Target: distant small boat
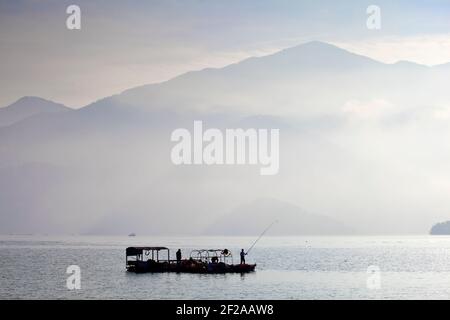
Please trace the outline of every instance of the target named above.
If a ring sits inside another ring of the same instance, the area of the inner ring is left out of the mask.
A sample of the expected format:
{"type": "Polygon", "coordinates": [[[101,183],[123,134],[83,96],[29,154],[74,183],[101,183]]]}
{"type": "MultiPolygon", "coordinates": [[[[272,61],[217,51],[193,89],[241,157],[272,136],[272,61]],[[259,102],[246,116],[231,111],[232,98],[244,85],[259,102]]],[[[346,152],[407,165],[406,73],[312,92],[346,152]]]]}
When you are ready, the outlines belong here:
{"type": "Polygon", "coordinates": [[[126,249],[126,270],[130,272],[140,273],[171,272],[196,273],[242,273],[253,272],[257,264],[233,264],[231,251],[227,249],[213,249],[193,250],[189,259],[178,260],[170,260],[170,253],[168,248],[164,247],[130,247],[126,249]]]}
{"type": "Polygon", "coordinates": [[[127,236],[131,237],[135,237],[137,235],[135,233],[131,233],[127,236]]]}

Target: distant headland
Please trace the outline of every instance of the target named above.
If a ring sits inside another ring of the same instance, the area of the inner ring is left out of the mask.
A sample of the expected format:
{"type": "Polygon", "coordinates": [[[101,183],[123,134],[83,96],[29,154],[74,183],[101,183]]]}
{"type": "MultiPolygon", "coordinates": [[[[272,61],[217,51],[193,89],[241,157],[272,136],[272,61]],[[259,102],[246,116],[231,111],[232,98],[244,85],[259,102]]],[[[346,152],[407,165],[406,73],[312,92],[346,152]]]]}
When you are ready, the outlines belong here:
{"type": "Polygon", "coordinates": [[[450,235],[450,221],[446,221],[444,222],[438,223],[432,226],[431,230],[430,231],[430,235],[450,235]]]}

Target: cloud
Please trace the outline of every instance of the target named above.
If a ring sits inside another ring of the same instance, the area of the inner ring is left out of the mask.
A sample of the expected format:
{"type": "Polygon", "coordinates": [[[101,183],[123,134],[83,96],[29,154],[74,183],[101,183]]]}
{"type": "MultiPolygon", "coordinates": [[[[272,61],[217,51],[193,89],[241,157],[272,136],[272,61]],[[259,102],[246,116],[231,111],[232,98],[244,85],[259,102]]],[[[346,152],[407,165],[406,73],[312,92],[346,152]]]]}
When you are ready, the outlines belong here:
{"type": "Polygon", "coordinates": [[[388,113],[393,110],[394,104],[386,100],[382,99],[377,99],[366,101],[362,101],[357,99],[353,99],[347,101],[342,108],[342,110],[345,114],[350,115],[356,116],[360,118],[366,118],[364,119],[370,118],[379,117],[388,113]]]}

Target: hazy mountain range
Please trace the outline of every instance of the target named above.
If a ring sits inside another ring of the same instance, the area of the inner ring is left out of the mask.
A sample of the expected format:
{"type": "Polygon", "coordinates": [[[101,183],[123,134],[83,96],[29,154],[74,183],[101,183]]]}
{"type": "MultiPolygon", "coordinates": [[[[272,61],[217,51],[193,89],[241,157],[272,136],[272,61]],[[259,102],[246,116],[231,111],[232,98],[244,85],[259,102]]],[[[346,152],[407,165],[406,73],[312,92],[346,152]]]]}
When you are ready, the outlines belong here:
{"type": "Polygon", "coordinates": [[[448,218],[450,211],[448,196],[450,189],[450,150],[448,146],[450,111],[450,64],[429,67],[407,62],[386,64],[319,42],[312,42],[263,57],[251,58],[224,68],[189,72],[166,82],[141,86],[95,102],[78,110],[70,110],[62,105],[38,98],[26,97],[0,111],[0,233],[68,233],[145,233],[156,234],[177,233],[204,234],[225,215],[231,215],[228,234],[255,234],[266,221],[255,217],[277,211],[288,221],[295,221],[294,216],[299,214],[298,224],[290,223],[276,232],[332,234],[356,231],[364,233],[426,233],[433,222],[448,218]],[[174,166],[170,160],[170,133],[181,126],[192,130],[192,120],[202,120],[206,126],[219,128],[256,127],[280,129],[280,173],[272,177],[260,177],[255,166],[174,166]],[[276,205],[264,211],[257,199],[277,199],[289,202],[293,207],[276,205]],[[231,230],[237,217],[242,217],[245,228],[231,230]]]}
{"type": "Polygon", "coordinates": [[[259,198],[248,203],[242,204],[218,219],[206,228],[205,233],[209,235],[225,235],[244,236],[249,234],[254,235],[260,234],[270,225],[270,234],[280,236],[305,235],[352,235],[355,231],[340,222],[329,217],[318,214],[312,214],[295,205],[274,199],[266,198],[259,198]]]}
{"type": "Polygon", "coordinates": [[[61,104],[46,100],[41,98],[35,97],[23,97],[14,103],[6,107],[0,108],[0,127],[10,125],[25,119],[33,116],[51,113],[55,113],[66,112],[72,109],[61,104]]]}

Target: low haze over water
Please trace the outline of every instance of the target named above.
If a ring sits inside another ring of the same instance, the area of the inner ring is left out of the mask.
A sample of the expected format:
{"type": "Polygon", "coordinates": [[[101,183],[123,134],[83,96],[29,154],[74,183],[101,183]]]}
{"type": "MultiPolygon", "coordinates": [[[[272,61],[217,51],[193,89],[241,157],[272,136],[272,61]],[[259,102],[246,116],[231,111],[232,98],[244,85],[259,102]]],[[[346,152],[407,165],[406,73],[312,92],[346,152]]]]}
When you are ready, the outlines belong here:
{"type": "Polygon", "coordinates": [[[248,256],[247,261],[257,263],[256,272],[248,274],[179,274],[173,273],[151,274],[135,274],[125,272],[125,247],[137,245],[161,245],[169,247],[174,258],[176,249],[181,248],[184,257],[189,256],[191,248],[227,248],[232,250],[235,264],[239,262],[238,252],[241,248],[248,249],[255,239],[251,237],[168,237],[98,237],[76,236],[63,237],[43,236],[0,236],[0,299],[7,299],[93,299],[292,299],[367,299],[371,298],[390,299],[422,299],[448,298],[450,294],[450,236],[392,236],[338,237],[266,237],[260,240],[248,256]],[[70,265],[78,265],[81,269],[81,289],[71,291],[66,288],[66,268],[70,265]],[[367,287],[369,265],[380,268],[380,289],[367,287]]]}

